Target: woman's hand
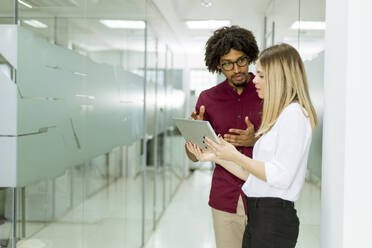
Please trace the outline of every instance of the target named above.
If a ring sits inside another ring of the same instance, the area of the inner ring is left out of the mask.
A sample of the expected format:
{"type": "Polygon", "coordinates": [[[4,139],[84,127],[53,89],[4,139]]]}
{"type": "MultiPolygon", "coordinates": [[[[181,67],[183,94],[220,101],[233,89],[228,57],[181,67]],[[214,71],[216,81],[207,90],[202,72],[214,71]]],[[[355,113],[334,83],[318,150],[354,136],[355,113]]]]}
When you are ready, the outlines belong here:
{"type": "Polygon", "coordinates": [[[214,153],[217,159],[220,159],[234,162],[239,156],[240,154],[233,145],[227,142],[221,137],[219,137],[220,144],[216,143],[215,141],[208,137],[205,138],[205,143],[212,153],[214,153]]]}
{"type": "Polygon", "coordinates": [[[215,154],[214,154],[208,150],[203,150],[195,144],[194,144],[191,142],[187,142],[186,144],[187,148],[198,160],[203,162],[204,161],[212,161],[216,158],[215,154]]]}

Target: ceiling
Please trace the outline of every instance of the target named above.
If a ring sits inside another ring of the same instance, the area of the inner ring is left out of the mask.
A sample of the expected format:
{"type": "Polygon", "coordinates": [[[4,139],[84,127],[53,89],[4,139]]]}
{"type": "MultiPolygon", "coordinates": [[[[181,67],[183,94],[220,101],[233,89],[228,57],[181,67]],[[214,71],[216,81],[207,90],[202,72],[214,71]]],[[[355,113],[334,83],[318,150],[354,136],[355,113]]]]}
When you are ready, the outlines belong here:
{"type": "Polygon", "coordinates": [[[260,41],[263,36],[264,16],[265,11],[270,0],[232,0],[228,1],[214,0],[209,1],[213,4],[209,7],[203,7],[200,0],[153,0],[153,1],[171,26],[174,31],[182,42],[185,48],[193,48],[198,47],[202,44],[204,46],[206,39],[211,35],[213,30],[192,30],[188,29],[183,21],[190,20],[230,20],[233,25],[238,25],[252,30],[253,32],[260,41]]]}
{"type": "MultiPolygon", "coordinates": [[[[144,46],[143,38],[144,30],[115,30],[107,28],[100,23],[99,19],[126,19],[139,20],[148,19],[149,29],[148,33],[150,50],[155,45],[151,43],[157,37],[161,42],[165,43],[176,53],[183,52],[195,56],[200,55],[196,60],[200,60],[204,53],[204,46],[207,39],[211,34],[213,30],[189,30],[183,21],[190,20],[230,20],[233,25],[238,25],[250,29],[255,35],[258,42],[261,46],[264,38],[264,15],[272,17],[267,19],[271,29],[271,21],[275,20],[275,26],[276,40],[298,40],[298,32],[289,28],[291,24],[301,16],[307,20],[324,20],[325,0],[231,0],[227,1],[215,0],[22,0],[35,6],[31,9],[19,4],[19,14],[23,19],[37,18],[48,24],[49,28],[44,30],[38,29],[33,29],[44,36],[51,38],[55,27],[64,28],[67,24],[69,39],[78,45],[85,46],[85,50],[117,50],[126,49],[141,50],[144,46]],[[202,1],[209,1],[213,4],[209,8],[201,5],[202,1]],[[68,18],[68,24],[63,22],[68,18]]],[[[14,0],[0,0],[0,18],[13,16],[14,0]]],[[[301,35],[305,38],[318,40],[324,37],[324,32],[302,32],[301,35]]]]}

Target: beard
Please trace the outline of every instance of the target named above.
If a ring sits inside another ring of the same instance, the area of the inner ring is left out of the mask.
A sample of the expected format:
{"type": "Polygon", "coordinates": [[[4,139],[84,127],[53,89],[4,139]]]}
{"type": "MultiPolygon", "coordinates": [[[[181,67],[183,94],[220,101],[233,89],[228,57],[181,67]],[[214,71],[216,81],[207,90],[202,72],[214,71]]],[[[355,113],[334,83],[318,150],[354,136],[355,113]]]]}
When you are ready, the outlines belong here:
{"type": "Polygon", "coordinates": [[[237,73],[230,77],[229,81],[230,81],[233,86],[238,88],[242,88],[246,86],[248,82],[248,73],[237,73]],[[242,80],[237,80],[234,78],[238,76],[241,76],[242,78],[242,80]]]}
{"type": "Polygon", "coordinates": [[[233,85],[238,88],[241,88],[246,86],[248,82],[246,81],[238,83],[233,82],[233,85]]]}

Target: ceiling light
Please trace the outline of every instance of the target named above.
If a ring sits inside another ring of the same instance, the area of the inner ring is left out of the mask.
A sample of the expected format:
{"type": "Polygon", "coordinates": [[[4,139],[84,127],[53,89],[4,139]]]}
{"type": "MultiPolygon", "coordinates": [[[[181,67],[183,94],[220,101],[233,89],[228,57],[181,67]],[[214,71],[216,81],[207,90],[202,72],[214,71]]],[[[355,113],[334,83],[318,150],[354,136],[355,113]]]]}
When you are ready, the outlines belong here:
{"type": "Polygon", "coordinates": [[[201,0],[201,5],[204,7],[208,8],[212,6],[212,1],[210,0],[201,0]]]}
{"type": "Polygon", "coordinates": [[[29,4],[21,0],[18,0],[18,2],[25,6],[29,8],[31,8],[33,7],[29,4]]]}
{"type": "Polygon", "coordinates": [[[206,20],[202,21],[187,21],[185,22],[188,28],[191,29],[215,29],[219,28],[223,26],[230,26],[231,24],[231,22],[226,20],[206,20]]]}
{"type": "Polygon", "coordinates": [[[297,21],[292,24],[291,29],[311,30],[325,30],[326,26],[325,22],[321,22],[303,21],[297,21]]]}
{"type": "Polygon", "coordinates": [[[24,24],[25,23],[36,28],[46,28],[49,27],[45,24],[37,20],[24,20],[24,24]]]}
{"type": "Polygon", "coordinates": [[[110,28],[115,29],[145,29],[146,25],[144,21],[123,20],[100,20],[101,23],[110,28]]]}

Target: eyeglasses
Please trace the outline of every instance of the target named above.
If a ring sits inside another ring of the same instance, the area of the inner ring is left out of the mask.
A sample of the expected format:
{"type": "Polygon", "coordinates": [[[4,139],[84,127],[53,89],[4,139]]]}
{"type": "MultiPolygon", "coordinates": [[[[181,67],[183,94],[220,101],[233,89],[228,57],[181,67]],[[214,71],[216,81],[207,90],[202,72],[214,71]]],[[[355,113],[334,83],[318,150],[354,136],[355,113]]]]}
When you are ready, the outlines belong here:
{"type": "Polygon", "coordinates": [[[249,60],[247,56],[243,56],[245,57],[240,57],[239,59],[234,62],[228,62],[221,64],[222,69],[226,71],[228,71],[233,70],[235,62],[239,67],[243,67],[247,65],[249,60]]]}

